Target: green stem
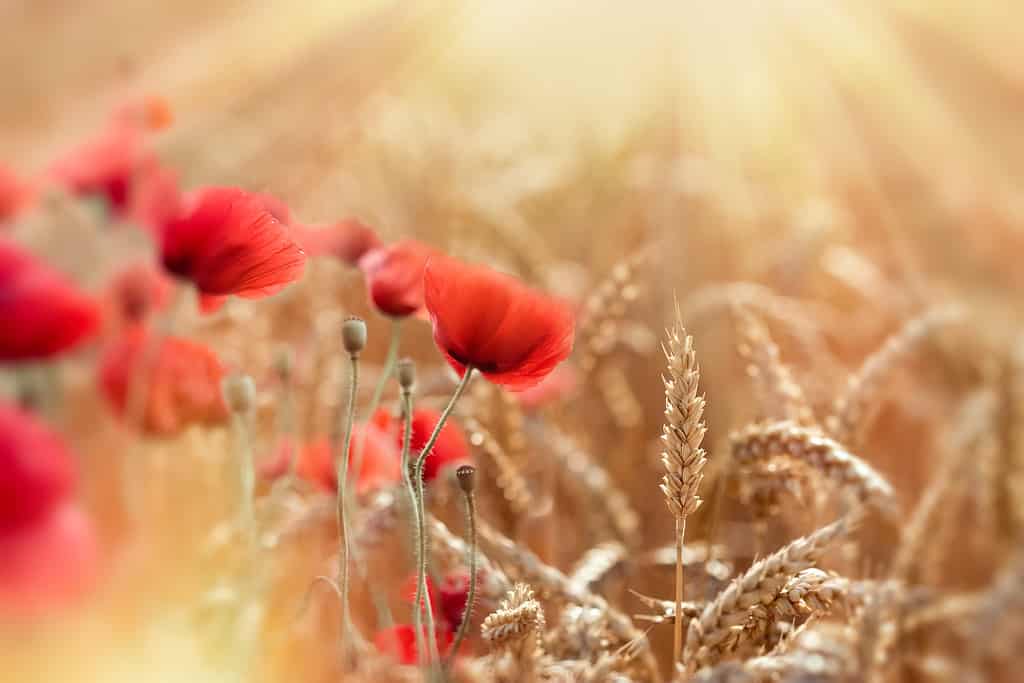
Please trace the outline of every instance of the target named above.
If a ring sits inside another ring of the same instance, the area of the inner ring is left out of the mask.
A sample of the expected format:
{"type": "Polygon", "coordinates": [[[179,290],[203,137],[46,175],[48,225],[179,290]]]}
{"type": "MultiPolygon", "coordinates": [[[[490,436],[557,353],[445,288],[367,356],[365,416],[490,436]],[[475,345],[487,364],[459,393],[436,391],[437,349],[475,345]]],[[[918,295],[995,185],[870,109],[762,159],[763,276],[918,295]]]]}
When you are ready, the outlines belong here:
{"type": "MultiPolygon", "coordinates": [[[[409,468],[411,439],[412,411],[413,407],[412,392],[403,389],[402,394],[403,428],[403,435],[401,459],[402,479],[409,497],[412,520],[411,525],[413,532],[413,547],[418,553],[420,526],[416,490],[411,477],[409,468]]],[[[416,641],[417,653],[421,666],[426,652],[426,645],[422,627],[422,613],[420,606],[422,599],[421,586],[418,580],[414,599],[413,616],[414,630],[416,641]]]]}
{"type": "Polygon", "coordinates": [[[235,433],[236,451],[240,475],[241,492],[240,518],[239,523],[247,537],[251,550],[256,546],[256,525],[254,508],[255,486],[255,473],[248,417],[247,413],[235,413],[232,418],[233,428],[235,433]]]}
{"type": "MultiPolygon", "coordinates": [[[[402,328],[400,319],[393,319],[389,346],[382,369],[367,409],[367,414],[371,420],[379,405],[387,382],[393,371],[398,355],[402,328]]],[[[357,443],[353,463],[354,471],[359,472],[362,464],[367,435],[365,431],[360,437],[357,443]]]]}
{"type": "Polygon", "coordinates": [[[454,663],[458,651],[466,635],[472,615],[475,602],[477,577],[476,530],[474,493],[465,493],[466,513],[470,575],[470,580],[466,603],[460,624],[447,660],[446,669],[450,669],[454,663]]]}
{"type": "MultiPolygon", "coordinates": [[[[426,583],[428,560],[428,551],[426,537],[426,518],[423,473],[424,463],[436,442],[445,423],[450,416],[455,405],[467,386],[473,373],[473,367],[467,366],[463,375],[447,405],[442,412],[434,429],[419,455],[415,465],[415,480],[417,495],[418,517],[417,521],[419,526],[417,556],[418,576],[418,592],[422,592],[426,615],[428,634],[428,644],[435,662],[439,659],[432,613],[426,583]]],[[[417,601],[417,610],[420,602],[417,601]]]]}
{"type": "Polygon", "coordinates": [[[350,445],[356,409],[356,396],[358,384],[358,355],[354,353],[350,355],[351,371],[348,396],[348,403],[341,454],[338,453],[339,437],[337,430],[340,420],[336,420],[330,444],[331,460],[336,463],[337,481],[337,523],[340,542],[339,547],[339,582],[341,597],[343,652],[347,652],[353,631],[348,596],[349,574],[348,570],[349,542],[351,536],[346,513],[346,498],[350,445]]]}
{"type": "MultiPolygon", "coordinates": [[[[384,364],[377,382],[366,413],[371,419],[380,403],[387,380],[392,373],[398,356],[401,334],[401,320],[395,319],[392,324],[392,334],[384,364]]],[[[378,588],[371,586],[370,591],[380,624],[386,629],[393,621],[387,600],[378,588]]],[[[352,468],[358,478],[361,471],[368,431],[363,430],[357,440],[352,461],[352,468]]],[[[361,577],[366,578],[367,574],[366,564],[356,546],[349,548],[352,560],[361,577]]],[[[355,515],[350,496],[347,503],[346,516],[350,524],[355,515]]],[[[296,459],[292,459],[293,466],[296,459]]]]}

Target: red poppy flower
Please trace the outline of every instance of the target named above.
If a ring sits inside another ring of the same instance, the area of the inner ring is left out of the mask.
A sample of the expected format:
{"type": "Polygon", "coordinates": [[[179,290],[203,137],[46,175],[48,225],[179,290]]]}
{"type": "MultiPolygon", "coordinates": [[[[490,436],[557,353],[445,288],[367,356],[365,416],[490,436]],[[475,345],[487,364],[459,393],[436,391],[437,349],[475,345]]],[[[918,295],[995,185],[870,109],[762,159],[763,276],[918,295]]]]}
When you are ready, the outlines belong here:
{"type": "Polygon", "coordinates": [[[371,250],[360,259],[359,266],[364,272],[370,297],[374,306],[384,314],[395,317],[404,317],[421,311],[424,305],[423,275],[426,264],[430,258],[440,255],[440,251],[414,240],[403,240],[391,245],[371,250]]]}
{"type": "Polygon", "coordinates": [[[493,383],[518,391],[537,384],[571,353],[574,334],[574,316],[568,305],[532,289],[513,278],[485,267],[466,264],[451,258],[441,256],[430,259],[424,274],[425,303],[432,322],[434,341],[460,376],[468,365],[478,370],[493,383]]]}
{"type": "MultiPolygon", "coordinates": [[[[418,663],[418,657],[414,627],[407,624],[401,624],[377,632],[374,638],[374,643],[378,650],[395,658],[399,663],[407,665],[414,665],[418,663]]],[[[446,655],[454,639],[453,631],[449,628],[436,627],[436,636],[438,651],[442,657],[446,655]]]]}
{"type": "MultiPolygon", "coordinates": [[[[448,420],[442,428],[430,454],[424,462],[424,481],[429,482],[436,478],[443,469],[452,466],[471,462],[471,455],[468,443],[462,431],[454,421],[448,420]]],[[[413,457],[422,450],[440,418],[440,412],[430,408],[414,408],[411,429],[410,449],[413,457]]],[[[373,422],[393,436],[398,448],[402,448],[403,430],[401,420],[394,418],[386,409],[380,408],[373,417],[373,422]]]]}
{"type": "Polygon", "coordinates": [[[228,414],[222,398],[221,385],[225,370],[216,355],[204,345],[171,336],[155,340],[144,327],[134,326],[126,331],[106,352],[100,364],[99,377],[100,387],[117,415],[127,418],[132,392],[145,392],[144,399],[139,398],[143,431],[156,435],[176,434],[191,424],[209,424],[222,422],[228,414]]]}
{"type": "Polygon", "coordinates": [[[155,239],[159,241],[167,225],[183,212],[184,201],[178,183],[177,175],[170,169],[159,164],[155,160],[142,166],[139,170],[133,186],[128,213],[132,220],[142,227],[147,229],[155,239]]]}
{"type": "Polygon", "coordinates": [[[10,406],[0,404],[0,538],[13,530],[34,523],[49,513],[52,508],[71,494],[77,481],[77,469],[75,459],[65,446],[61,438],[33,415],[10,406]]]}
{"type": "Polygon", "coordinates": [[[0,164],[0,224],[14,218],[31,204],[35,196],[35,191],[32,185],[18,177],[13,170],[4,165],[0,164]]]}
{"type": "Polygon", "coordinates": [[[91,521],[78,506],[70,502],[64,502],[50,510],[41,518],[10,533],[0,533],[0,606],[0,615],[9,619],[22,620],[28,617],[42,616],[65,607],[81,598],[95,585],[98,574],[99,557],[97,538],[91,521]]]}
{"type": "Polygon", "coordinates": [[[190,202],[191,206],[182,216],[168,223],[164,231],[162,243],[162,263],[168,271],[181,278],[191,280],[204,296],[214,298],[207,309],[229,294],[256,299],[279,291],[302,274],[306,255],[289,234],[289,229],[266,209],[264,198],[236,188],[210,187],[195,193],[190,202]]]}
{"type": "Polygon", "coordinates": [[[251,195],[260,202],[263,208],[282,224],[289,226],[293,226],[293,216],[290,207],[283,201],[277,197],[268,193],[254,193],[251,195]]]}
{"type": "MultiPolygon", "coordinates": [[[[350,467],[354,467],[356,447],[360,439],[365,438],[361,467],[358,473],[349,473],[356,477],[356,492],[361,495],[370,491],[398,483],[401,479],[400,454],[390,437],[372,424],[366,423],[354,427],[350,449],[350,467]]],[[[300,449],[295,467],[296,474],[325,491],[336,491],[337,477],[335,466],[331,459],[329,443],[325,437],[307,444],[300,449]]],[[[264,478],[275,479],[288,473],[295,451],[294,446],[286,444],[269,460],[261,464],[260,473],[264,478]]]]}
{"type": "Polygon", "coordinates": [[[142,322],[153,311],[162,309],[169,303],[174,284],[158,267],[146,262],[136,262],[125,267],[112,278],[107,295],[108,302],[114,316],[119,322],[128,324],[142,322]]]}
{"type": "Polygon", "coordinates": [[[0,240],[0,330],[0,361],[15,361],[50,358],[75,346],[97,330],[100,318],[99,308],[93,300],[80,292],[60,274],[10,242],[0,240]]]}
{"type": "Polygon", "coordinates": [[[310,257],[326,256],[335,258],[350,265],[357,265],[364,255],[381,246],[381,241],[373,229],[354,219],[347,219],[331,225],[293,225],[297,239],[310,257]]]}
{"type": "Polygon", "coordinates": [[[134,179],[139,169],[154,159],[153,153],[145,143],[144,134],[137,126],[116,122],[107,127],[97,135],[74,148],[50,166],[50,177],[76,195],[103,195],[115,212],[122,213],[128,208],[134,179]]]}
{"type": "Polygon", "coordinates": [[[517,399],[522,407],[528,410],[537,410],[546,405],[563,400],[575,392],[579,383],[578,374],[571,364],[563,364],[558,366],[544,379],[539,383],[516,394],[517,399]]]}

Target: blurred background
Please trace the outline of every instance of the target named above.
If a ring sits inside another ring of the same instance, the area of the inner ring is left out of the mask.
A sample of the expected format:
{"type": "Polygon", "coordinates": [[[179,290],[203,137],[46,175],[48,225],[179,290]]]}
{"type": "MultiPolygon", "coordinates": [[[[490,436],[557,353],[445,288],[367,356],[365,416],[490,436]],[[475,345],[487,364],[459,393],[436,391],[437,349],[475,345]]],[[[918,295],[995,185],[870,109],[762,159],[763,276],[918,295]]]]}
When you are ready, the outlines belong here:
{"type": "MultiPolygon", "coordinates": [[[[309,223],[357,216],[389,239],[412,235],[468,258],[488,261],[568,298],[586,303],[626,257],[638,258],[609,343],[606,327],[581,324],[577,362],[592,373],[593,389],[564,417],[566,428],[597,451],[599,459],[645,517],[662,520],[642,532],[649,547],[670,541],[669,520],[655,491],[662,406],[660,338],[678,300],[696,338],[708,397],[709,451],[728,453],[727,432],[758,415],[735,351],[735,331],[710,315],[717,288],[742,281],[803,304],[812,343],[767,314],[780,347],[815,407],[827,404],[850,371],[908,318],[931,306],[957,302],[969,312],[969,328],[938,345],[891,386],[863,455],[891,479],[909,510],[931,477],[947,421],[966,392],[997,384],[1024,317],[1024,137],[1019,133],[1024,101],[1024,10],[1012,2],[749,0],[637,2],[552,0],[419,2],[240,0],[7,0],[0,4],[0,160],[27,175],[103,125],[112,110],[141,93],[167,98],[175,123],[154,141],[160,160],[178,171],[183,188],[215,183],[274,193],[309,223]]],[[[16,681],[85,680],[241,680],[231,664],[210,669],[189,625],[163,610],[206,590],[198,569],[183,580],[171,564],[211,522],[200,512],[167,526],[181,506],[211,506],[186,473],[178,472],[155,505],[150,532],[159,550],[112,573],[127,583],[109,588],[95,611],[4,655],[16,681]],[[131,589],[156,607],[136,611],[131,589]]],[[[368,316],[360,277],[320,267],[293,292],[261,309],[244,302],[214,323],[185,322],[184,328],[257,377],[267,414],[273,401],[270,359],[276,343],[304,344],[326,304],[368,316]]],[[[96,512],[107,548],[118,548],[125,532],[120,511],[111,508],[106,459],[125,439],[90,400],[91,378],[72,363],[63,425],[88,461],[83,494],[96,512]]],[[[135,239],[100,248],[93,232],[73,250],[60,243],[67,225],[45,216],[19,228],[21,236],[86,285],[96,285],[145,246],[135,239]]],[[[927,580],[952,591],[986,586],[1019,537],[1020,519],[1008,512],[971,543],[971,563],[944,554],[927,580]]],[[[337,680],[333,663],[316,662],[317,636],[275,640],[262,673],[271,681],[289,670],[308,672],[308,680],[337,680]]],[[[328,529],[317,547],[294,561],[297,576],[278,601],[281,621],[327,554],[328,529]]],[[[164,453],[225,449],[223,432],[152,447],[164,453]]],[[[667,598],[667,575],[638,569],[628,585],[667,598]]],[[[420,362],[440,365],[425,326],[410,333],[410,351],[420,362]]],[[[540,553],[556,566],[567,566],[596,538],[583,534],[576,545],[540,553]]],[[[742,539],[749,521],[727,496],[725,539],[742,539]]],[[[387,328],[372,319],[369,364],[381,362],[387,328]]],[[[866,534],[881,558],[894,537],[891,529],[866,534]]],[[[808,527],[778,523],[772,547],[808,527]]],[[[663,654],[668,634],[656,630],[650,635],[663,654]]],[[[311,396],[333,395],[309,377],[311,396]]],[[[1000,488],[1003,510],[1017,500],[1000,488]]],[[[891,680],[931,680],[920,672],[891,680]]]]}

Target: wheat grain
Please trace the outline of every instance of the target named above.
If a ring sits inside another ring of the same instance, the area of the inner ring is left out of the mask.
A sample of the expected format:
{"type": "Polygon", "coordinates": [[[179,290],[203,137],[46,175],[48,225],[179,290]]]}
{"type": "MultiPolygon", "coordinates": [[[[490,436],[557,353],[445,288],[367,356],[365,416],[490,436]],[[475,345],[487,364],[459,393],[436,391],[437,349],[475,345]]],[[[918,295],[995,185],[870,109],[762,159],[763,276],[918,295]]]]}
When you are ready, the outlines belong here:
{"type": "Polygon", "coordinates": [[[584,555],[575,563],[569,576],[570,580],[575,583],[580,592],[592,591],[603,582],[608,575],[614,571],[623,567],[627,560],[626,547],[616,542],[605,542],[588,549],[584,555]]]}
{"type": "MultiPolygon", "coordinates": [[[[493,558],[502,563],[510,573],[534,586],[545,600],[551,599],[563,601],[594,609],[601,614],[600,628],[606,633],[605,644],[610,647],[617,647],[633,642],[637,643],[638,651],[636,662],[638,669],[634,674],[642,680],[660,681],[661,677],[645,634],[637,630],[626,616],[612,607],[601,597],[589,592],[584,592],[559,570],[544,563],[531,552],[508,539],[484,522],[478,524],[481,544],[493,558]]],[[[553,638],[562,637],[557,634],[553,638]]]]}
{"type": "Polygon", "coordinates": [[[850,491],[861,504],[871,506],[892,517],[897,510],[894,492],[889,482],[864,461],[849,452],[840,444],[815,430],[802,427],[790,422],[777,422],[751,425],[732,435],[732,453],[737,462],[744,465],[765,461],[774,456],[784,456],[805,463],[839,485],[841,489],[850,491]]]}
{"type": "Polygon", "coordinates": [[[746,364],[746,372],[753,381],[758,392],[763,418],[784,419],[805,426],[814,426],[817,421],[800,385],[796,381],[789,367],[782,362],[779,349],[760,320],[748,310],[738,306],[733,308],[739,334],[738,353],[746,364]]]}
{"type": "Polygon", "coordinates": [[[691,670],[713,664],[729,654],[741,639],[743,627],[750,617],[755,606],[767,604],[776,599],[789,580],[802,570],[812,567],[832,543],[846,536],[856,524],[856,517],[844,517],[804,537],[800,537],[781,549],[754,564],[705,607],[699,618],[690,621],[683,659],[691,670]]]}

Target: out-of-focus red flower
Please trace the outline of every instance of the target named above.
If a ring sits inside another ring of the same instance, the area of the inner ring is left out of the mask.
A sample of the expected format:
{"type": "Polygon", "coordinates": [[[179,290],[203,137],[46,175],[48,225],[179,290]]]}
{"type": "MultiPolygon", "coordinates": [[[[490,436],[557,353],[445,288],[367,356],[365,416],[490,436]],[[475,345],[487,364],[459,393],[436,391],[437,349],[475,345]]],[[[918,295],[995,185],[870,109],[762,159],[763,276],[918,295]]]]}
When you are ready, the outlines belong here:
{"type": "Polygon", "coordinates": [[[156,435],[176,434],[191,424],[209,424],[222,422],[228,415],[221,393],[221,382],[225,374],[225,369],[215,354],[208,348],[198,343],[174,337],[154,338],[152,333],[142,326],[135,326],[125,331],[106,351],[100,365],[99,376],[100,387],[117,415],[129,419],[142,418],[142,427],[145,432],[156,435]],[[141,416],[128,415],[130,404],[137,400],[141,416]],[[133,398],[133,392],[140,392],[139,398],[133,398]]]}
{"type": "Polygon", "coordinates": [[[107,299],[113,315],[120,323],[129,324],[142,322],[151,312],[163,309],[169,302],[175,284],[156,266],[147,262],[136,262],[125,267],[113,277],[108,288],[107,299]]]}
{"type": "Polygon", "coordinates": [[[306,255],[289,233],[289,228],[266,209],[264,198],[236,188],[210,187],[196,192],[188,201],[189,207],[182,216],[167,223],[162,239],[162,261],[165,268],[179,278],[190,280],[208,300],[204,308],[208,310],[230,295],[259,299],[277,292],[301,275],[305,264],[306,255]]]}
{"type": "Polygon", "coordinates": [[[99,307],[95,301],[81,292],[62,275],[12,243],[0,239],[0,348],[0,361],[17,361],[49,358],[70,349],[94,333],[98,328],[100,317],[99,307]]]}
{"type": "MultiPolygon", "coordinates": [[[[374,639],[374,644],[379,651],[395,658],[399,663],[407,665],[414,665],[418,663],[418,657],[414,627],[407,624],[402,624],[376,632],[374,639]]],[[[436,636],[438,651],[442,658],[446,655],[454,639],[454,634],[450,628],[442,628],[438,625],[436,631],[436,636]]]]}
{"type": "Polygon", "coordinates": [[[293,228],[297,239],[310,257],[331,257],[353,266],[358,265],[363,256],[381,246],[381,241],[373,229],[355,219],[346,219],[333,224],[323,225],[294,225],[293,228]]]}
{"type": "Polygon", "coordinates": [[[566,304],[528,287],[516,279],[485,267],[466,264],[443,255],[429,260],[424,273],[425,304],[430,316],[435,342],[455,370],[462,376],[467,365],[477,369],[493,383],[518,391],[534,386],[546,377],[572,350],[575,324],[573,312],[566,304]]]}
{"type": "Polygon", "coordinates": [[[439,599],[432,604],[437,605],[437,611],[444,621],[456,630],[461,623],[468,599],[470,576],[468,572],[452,572],[445,576],[438,590],[439,599]]]}
{"type": "MultiPolygon", "coordinates": [[[[466,437],[458,425],[450,419],[443,426],[430,454],[424,462],[424,481],[429,482],[435,479],[444,468],[471,462],[472,458],[466,437]]],[[[431,408],[422,407],[414,409],[411,428],[410,450],[413,460],[426,444],[440,417],[440,412],[431,408]]],[[[382,408],[377,410],[372,419],[374,423],[392,435],[398,448],[402,449],[403,427],[401,420],[393,417],[386,409],[382,408]]]]}
{"type": "Polygon", "coordinates": [[[144,135],[138,127],[116,122],[109,125],[93,138],[88,139],[55,161],[50,167],[49,177],[76,195],[100,195],[105,197],[115,212],[122,213],[127,210],[131,196],[133,182],[138,169],[154,160],[153,154],[146,144],[144,135]]]}
{"type": "MultiPolygon", "coordinates": [[[[74,457],[66,448],[61,438],[33,415],[11,406],[0,404],[0,539],[14,530],[37,522],[71,494],[77,480],[77,469],[74,457]]],[[[0,567],[7,563],[6,557],[0,552],[0,557],[4,557],[0,567]]]]}
{"type": "MultiPolygon", "coordinates": [[[[376,489],[396,484],[401,480],[400,454],[390,436],[371,423],[363,423],[354,427],[350,447],[350,468],[354,468],[355,453],[360,439],[365,438],[361,467],[358,473],[350,471],[349,477],[356,476],[356,492],[361,495],[376,489]]],[[[337,477],[335,466],[331,459],[329,443],[326,438],[321,438],[300,447],[295,467],[296,475],[310,482],[325,491],[336,491],[337,477]]],[[[289,470],[296,449],[287,443],[270,459],[261,464],[260,473],[264,478],[275,479],[286,474],[289,470]]]]}
{"type": "Polygon", "coordinates": [[[577,389],[579,382],[578,373],[571,364],[560,364],[547,377],[537,384],[517,393],[516,397],[522,407],[528,410],[537,410],[546,405],[560,401],[572,395],[577,389]]]}
{"type": "Polygon", "coordinates": [[[95,584],[98,576],[99,556],[96,534],[90,518],[73,502],[64,502],[47,511],[45,515],[31,523],[8,533],[0,533],[0,611],[3,618],[22,620],[29,617],[41,616],[66,607],[85,596],[95,584]]]}
{"type": "Polygon", "coordinates": [[[438,250],[415,240],[408,239],[369,251],[360,259],[359,266],[364,272],[371,301],[376,308],[386,315],[397,317],[407,316],[420,312],[424,305],[424,293],[423,284],[424,268],[428,260],[441,254],[438,250]]]}
{"type": "Polygon", "coordinates": [[[150,232],[155,240],[159,241],[167,225],[182,213],[184,205],[183,197],[178,184],[178,178],[174,171],[154,161],[140,167],[134,183],[128,213],[136,223],[150,232]]]}
{"type": "Polygon", "coordinates": [[[11,169],[0,163],[0,224],[14,218],[22,211],[30,206],[36,195],[34,186],[21,178],[11,169]]]}

